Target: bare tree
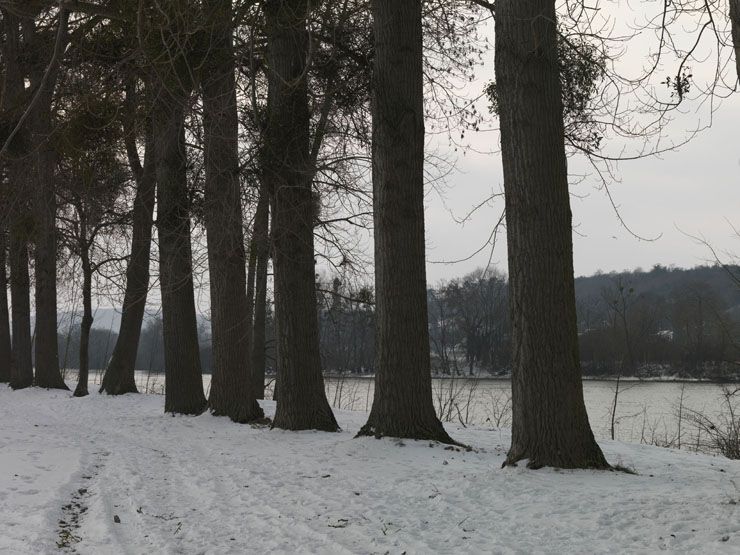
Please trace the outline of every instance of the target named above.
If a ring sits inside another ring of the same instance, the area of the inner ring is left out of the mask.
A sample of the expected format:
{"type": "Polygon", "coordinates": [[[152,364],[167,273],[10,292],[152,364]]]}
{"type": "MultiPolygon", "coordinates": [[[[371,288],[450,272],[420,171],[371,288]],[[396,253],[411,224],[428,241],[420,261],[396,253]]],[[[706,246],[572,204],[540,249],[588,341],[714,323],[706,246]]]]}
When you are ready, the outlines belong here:
{"type": "Polygon", "coordinates": [[[558,64],[555,4],[553,0],[499,0],[496,5],[495,40],[495,62],[501,129],[501,140],[505,191],[513,351],[512,394],[512,442],[506,461],[510,465],[526,458],[529,467],[605,468],[609,466],[593,436],[584,404],[579,360],[573,271],[571,225],[561,89],[558,64]]]}
{"type": "Polygon", "coordinates": [[[12,315],[12,360],[10,384],[13,389],[20,389],[31,386],[33,382],[32,349],[30,310],[30,290],[28,244],[23,232],[15,227],[22,225],[17,218],[10,233],[10,252],[12,315]]]}
{"type": "Polygon", "coordinates": [[[420,0],[372,0],[373,29],[375,40],[374,83],[372,106],[373,138],[373,165],[376,316],[376,380],[373,404],[368,420],[358,435],[388,436],[435,440],[447,443],[453,442],[437,417],[432,399],[425,263],[424,210],[424,135],[422,13],[420,0]]]}
{"type": "Polygon", "coordinates": [[[138,392],[135,382],[135,365],[149,285],[150,273],[149,269],[153,216],[156,186],[155,149],[151,117],[146,115],[145,123],[144,160],[142,165],[137,145],[135,80],[127,84],[125,105],[127,113],[124,117],[124,138],[129,164],[136,183],[136,192],[132,212],[132,234],[130,254],[126,271],[126,283],[118,337],[111,357],[102,380],[100,391],[113,395],[138,392]]]}
{"type": "Polygon", "coordinates": [[[310,3],[305,0],[275,0],[264,5],[268,46],[269,78],[268,122],[265,132],[264,148],[266,183],[271,195],[273,256],[277,327],[278,377],[277,386],[277,405],[274,426],[287,429],[315,429],[334,431],[339,428],[326,398],[321,368],[315,285],[313,228],[314,212],[311,185],[313,174],[310,161],[309,129],[310,117],[308,102],[306,71],[309,55],[309,39],[307,25],[310,3]]]}
{"type": "MultiPolygon", "coordinates": [[[[8,241],[11,297],[12,337],[10,364],[10,385],[14,390],[31,386],[33,382],[32,345],[30,326],[30,291],[28,247],[30,222],[26,208],[28,203],[28,181],[23,168],[23,157],[28,141],[27,130],[22,128],[8,147],[5,163],[7,168],[8,192],[4,215],[8,226],[8,241]]],[[[16,16],[3,10],[3,20],[5,35],[3,54],[5,69],[2,100],[3,115],[7,123],[15,124],[25,101],[22,64],[20,50],[21,46],[20,23],[16,16]]]]}
{"type": "Polygon", "coordinates": [[[10,381],[11,365],[11,344],[10,325],[8,309],[7,280],[7,233],[0,226],[0,383],[7,383],[10,381]]]}
{"type": "Polygon", "coordinates": [[[139,30],[147,47],[148,60],[151,64],[154,91],[152,108],[157,190],[157,218],[160,258],[159,263],[164,335],[166,385],[165,398],[165,412],[199,414],[205,410],[207,403],[203,392],[193,286],[190,207],[187,177],[187,157],[185,135],[186,112],[195,83],[189,58],[192,37],[190,33],[196,13],[183,3],[176,6],[168,3],[163,10],[150,6],[147,11],[149,28],[139,30]]]}
{"type": "Polygon", "coordinates": [[[238,127],[232,37],[232,3],[221,0],[209,0],[204,3],[210,44],[203,66],[204,77],[202,81],[205,160],[206,172],[205,218],[207,232],[210,279],[213,349],[213,364],[209,404],[213,414],[229,416],[235,422],[248,422],[265,416],[257,402],[252,385],[251,364],[251,316],[247,301],[244,245],[240,196],[238,148],[238,127]]]}
{"type": "Polygon", "coordinates": [[[265,386],[265,366],[266,352],[265,337],[267,290],[267,279],[269,259],[269,196],[266,190],[260,188],[260,194],[254,221],[250,253],[250,268],[254,257],[253,271],[249,272],[254,277],[254,295],[249,295],[253,308],[252,345],[251,361],[252,365],[252,377],[254,392],[257,399],[263,399],[265,386]]]}
{"type": "Polygon", "coordinates": [[[100,100],[86,99],[87,107],[71,105],[68,113],[74,114],[59,132],[62,137],[59,142],[64,144],[58,148],[60,156],[57,195],[63,203],[58,215],[61,244],[79,261],[83,280],[81,289],[83,309],[80,327],[79,363],[78,382],[73,395],[77,397],[87,396],[88,392],[90,334],[94,317],[92,308],[93,278],[109,260],[106,252],[98,246],[101,236],[108,234],[124,220],[123,210],[117,205],[129,176],[118,158],[118,142],[120,134],[115,125],[105,114],[115,117],[117,106],[108,99],[100,100]]]}
{"type": "Polygon", "coordinates": [[[56,202],[54,188],[54,152],[50,140],[52,125],[51,108],[58,76],[60,59],[68,41],[69,12],[63,7],[49,12],[38,7],[30,9],[27,13],[20,11],[11,15],[8,7],[4,6],[6,38],[5,53],[10,55],[6,72],[5,101],[16,102],[25,96],[24,80],[28,77],[31,87],[30,101],[25,102],[25,110],[11,121],[6,133],[0,155],[6,155],[18,148],[17,158],[24,158],[28,165],[34,222],[36,317],[36,384],[42,387],[67,389],[58,367],[56,324],[56,202]],[[57,22],[56,32],[52,32],[38,25],[37,19],[42,19],[45,15],[57,22]]]}
{"type": "Polygon", "coordinates": [[[57,330],[57,310],[56,275],[57,253],[55,179],[55,152],[49,140],[52,129],[52,105],[55,88],[59,73],[60,59],[69,40],[68,31],[69,13],[65,7],[58,9],[56,37],[49,48],[34,18],[23,19],[22,24],[24,41],[32,53],[33,63],[29,64],[30,85],[35,92],[31,103],[28,121],[30,133],[30,143],[33,147],[31,170],[33,189],[35,224],[34,245],[35,263],[34,267],[36,316],[35,325],[35,383],[38,387],[68,389],[60,373],[58,357],[57,330]]]}
{"type": "MultiPolygon", "coordinates": [[[[17,162],[6,159],[3,167],[2,186],[3,201],[0,205],[0,382],[7,383],[11,378],[11,356],[12,352],[7,287],[8,239],[14,200],[22,186],[17,180],[19,176],[17,162]],[[16,194],[11,193],[14,187],[16,194]]],[[[4,37],[2,48],[4,67],[2,93],[0,100],[0,111],[2,115],[3,124],[7,126],[13,121],[12,117],[23,94],[22,76],[20,72],[18,25],[17,18],[6,12],[2,12],[4,37]]]]}
{"type": "Polygon", "coordinates": [[[622,336],[623,350],[624,355],[619,370],[619,375],[632,375],[636,369],[636,360],[630,323],[631,311],[636,301],[634,294],[634,289],[619,276],[613,280],[612,286],[602,290],[602,297],[605,303],[612,322],[612,327],[616,332],[619,326],[618,334],[622,336]]]}

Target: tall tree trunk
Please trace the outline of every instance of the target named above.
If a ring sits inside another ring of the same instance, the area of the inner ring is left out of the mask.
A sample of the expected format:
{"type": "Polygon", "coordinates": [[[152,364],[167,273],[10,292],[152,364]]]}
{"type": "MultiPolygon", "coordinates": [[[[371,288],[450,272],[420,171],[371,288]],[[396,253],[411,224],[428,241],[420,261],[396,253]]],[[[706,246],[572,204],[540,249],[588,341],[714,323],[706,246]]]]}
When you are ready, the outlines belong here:
{"type": "Polygon", "coordinates": [[[321,368],[315,283],[312,190],[309,145],[309,117],[306,72],[309,45],[307,27],[309,4],[306,0],[274,0],[265,5],[269,68],[268,122],[264,142],[267,180],[270,188],[273,218],[274,263],[277,331],[278,380],[276,384],[278,399],[273,426],[290,430],[313,429],[335,431],[339,428],[326,398],[321,368]]]}
{"type": "Polygon", "coordinates": [[[495,68],[500,108],[501,141],[505,191],[513,351],[512,391],[513,418],[512,443],[507,458],[507,465],[527,458],[529,467],[552,466],[566,468],[608,468],[607,463],[591,431],[584,403],[578,347],[572,254],[572,233],[564,137],[562,100],[557,59],[555,4],[553,0],[498,0],[496,6],[495,39],[495,68]]]}
{"type": "MultiPolygon", "coordinates": [[[[131,253],[126,271],[126,285],[118,337],[102,381],[100,391],[113,395],[138,392],[135,382],[135,365],[148,292],[150,275],[150,253],[152,234],[152,227],[156,185],[154,143],[151,124],[148,120],[145,142],[144,162],[143,167],[140,163],[133,129],[126,129],[126,146],[130,165],[135,176],[137,188],[133,209],[131,253]]],[[[132,102],[131,89],[127,93],[127,102],[132,102]]]]}
{"type": "MultiPolygon", "coordinates": [[[[256,213],[252,223],[252,230],[250,234],[247,258],[247,270],[246,274],[247,280],[246,294],[247,298],[247,311],[246,315],[247,323],[247,329],[250,339],[250,370],[251,374],[250,379],[255,375],[254,369],[251,365],[253,360],[254,342],[254,319],[255,297],[256,265],[257,267],[257,252],[254,234],[255,232],[257,218],[256,213]]],[[[255,398],[259,398],[255,386],[254,380],[252,380],[252,386],[254,390],[255,398]]],[[[259,199],[257,205],[259,211],[259,199]]]]}
{"type": "MultiPolygon", "coordinates": [[[[15,389],[27,387],[33,384],[30,323],[30,296],[28,250],[28,234],[29,222],[20,217],[28,212],[26,209],[29,185],[23,158],[27,152],[28,144],[27,126],[23,126],[12,142],[7,154],[8,182],[9,188],[4,212],[8,226],[10,281],[12,305],[12,333],[10,386],[15,389]]],[[[5,122],[10,126],[15,125],[26,103],[24,87],[24,73],[20,48],[20,22],[16,16],[3,9],[4,40],[2,46],[5,70],[2,95],[2,113],[9,119],[5,122]]]]}
{"type": "Polygon", "coordinates": [[[73,394],[76,397],[83,397],[88,395],[89,359],[89,346],[90,332],[93,323],[92,304],[92,268],[90,262],[86,220],[82,209],[77,209],[80,217],[80,237],[79,244],[83,277],[82,295],[83,299],[83,313],[80,330],[79,364],[78,381],[73,394]]]}
{"type": "MultiPolygon", "coordinates": [[[[11,356],[12,350],[8,309],[7,270],[8,231],[11,221],[14,206],[23,188],[23,181],[18,181],[18,163],[7,156],[4,161],[8,176],[8,183],[2,186],[2,195],[3,199],[0,203],[0,382],[5,383],[11,380],[11,356]]],[[[4,68],[2,91],[0,98],[0,112],[4,126],[13,126],[15,113],[19,109],[24,92],[23,79],[19,49],[19,29],[17,17],[2,9],[2,27],[4,34],[2,45],[3,64],[4,68]]],[[[16,149],[8,149],[10,154],[16,149]]],[[[16,140],[15,145],[20,141],[16,140]]]]}
{"type": "Polygon", "coordinates": [[[157,190],[157,223],[159,243],[159,267],[162,304],[165,371],[165,412],[200,415],[208,405],[203,390],[193,286],[190,217],[185,130],[185,111],[195,84],[193,80],[191,60],[194,25],[198,25],[202,15],[191,3],[179,2],[143,3],[139,16],[140,37],[143,52],[147,56],[153,88],[152,116],[157,190]]]}
{"type": "Polygon", "coordinates": [[[10,265],[12,329],[12,359],[10,385],[13,389],[20,389],[31,386],[33,382],[32,351],[30,308],[30,295],[29,262],[27,240],[23,232],[19,230],[14,222],[10,235],[10,265]]]}
{"type": "Polygon", "coordinates": [[[56,201],[54,177],[55,155],[46,141],[51,131],[51,125],[46,122],[51,116],[50,110],[40,113],[32,135],[33,144],[40,145],[34,156],[34,196],[35,232],[35,263],[34,267],[36,312],[35,329],[35,384],[40,387],[49,388],[68,389],[61,376],[58,358],[56,274],[57,255],[56,238],[56,201]]]}
{"type": "Polygon", "coordinates": [[[11,365],[11,344],[10,327],[8,307],[7,280],[7,234],[4,230],[0,228],[0,383],[7,383],[10,381],[11,365]]]}
{"type": "Polygon", "coordinates": [[[160,263],[160,279],[162,302],[165,367],[165,411],[186,414],[201,414],[207,405],[203,390],[194,299],[188,188],[187,188],[184,97],[170,94],[167,87],[163,86],[158,89],[153,109],[156,169],[160,263]]]}
{"type": "Polygon", "coordinates": [[[421,0],[372,0],[372,11],[375,42],[374,81],[372,107],[373,133],[373,164],[376,313],[376,371],[374,399],[368,421],[358,435],[391,436],[452,442],[436,415],[432,399],[425,263],[424,208],[424,133],[421,0]]]}
{"type": "Polygon", "coordinates": [[[209,404],[213,414],[229,416],[234,422],[248,422],[265,416],[256,400],[251,381],[251,325],[246,288],[245,258],[239,174],[238,145],[238,127],[231,22],[232,18],[231,1],[210,0],[204,5],[209,16],[209,50],[204,64],[203,95],[204,148],[206,176],[205,209],[205,223],[207,235],[211,301],[213,364],[209,404]]]}
{"type": "Polygon", "coordinates": [[[33,97],[34,104],[29,120],[33,153],[31,157],[33,179],[35,227],[35,263],[34,267],[36,312],[35,355],[35,385],[46,388],[68,389],[60,373],[58,357],[56,273],[57,255],[55,175],[56,157],[53,147],[49,141],[52,130],[52,104],[61,56],[68,41],[67,29],[69,13],[64,9],[59,11],[57,36],[53,53],[47,51],[33,21],[23,21],[24,36],[40,63],[32,64],[30,72],[32,88],[38,96],[33,97]],[[42,65],[51,58],[49,65],[42,65]]]}
{"type": "Polygon", "coordinates": [[[729,0],[729,15],[731,23],[731,33],[735,56],[737,76],[740,80],[740,0],[729,0]]]}
{"type": "Polygon", "coordinates": [[[252,356],[252,378],[254,391],[257,399],[264,399],[265,379],[266,300],[267,286],[267,275],[269,260],[269,196],[265,188],[261,186],[259,199],[254,222],[253,237],[252,243],[255,256],[254,275],[254,307],[252,356]]]}

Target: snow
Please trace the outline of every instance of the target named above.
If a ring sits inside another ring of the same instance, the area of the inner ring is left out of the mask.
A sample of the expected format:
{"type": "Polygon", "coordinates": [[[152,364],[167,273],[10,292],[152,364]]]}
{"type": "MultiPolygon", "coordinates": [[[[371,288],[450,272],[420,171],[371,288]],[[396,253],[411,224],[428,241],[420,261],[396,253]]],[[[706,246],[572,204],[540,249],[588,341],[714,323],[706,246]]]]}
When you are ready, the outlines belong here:
{"type": "MultiPolygon", "coordinates": [[[[0,388],[0,553],[57,553],[59,541],[63,551],[95,554],[118,553],[558,553],[669,552],[740,553],[740,462],[648,446],[601,441],[609,460],[636,470],[637,476],[621,472],[530,470],[521,467],[500,469],[509,440],[509,431],[447,425],[452,437],[475,448],[470,452],[422,442],[352,437],[366,419],[366,413],[337,411],[343,433],[289,432],[235,424],[214,416],[176,417],[163,414],[163,397],[154,395],[99,396],[76,399],[66,392],[31,389],[15,392],[0,388]]],[[[274,403],[264,402],[267,414],[274,413],[274,403]]]]}

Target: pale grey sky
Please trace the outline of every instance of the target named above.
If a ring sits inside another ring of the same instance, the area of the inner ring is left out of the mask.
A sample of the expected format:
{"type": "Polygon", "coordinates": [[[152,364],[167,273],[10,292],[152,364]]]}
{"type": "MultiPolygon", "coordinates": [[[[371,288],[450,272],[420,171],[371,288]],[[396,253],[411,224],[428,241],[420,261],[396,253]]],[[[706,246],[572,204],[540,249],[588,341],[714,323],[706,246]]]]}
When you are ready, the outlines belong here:
{"type": "MultiPolygon", "coordinates": [[[[740,229],[740,141],[736,138],[740,127],[740,96],[739,92],[722,101],[714,112],[711,127],[702,131],[692,141],[673,152],[645,159],[620,163],[610,190],[622,218],[635,233],[644,237],[661,237],[653,241],[640,241],[623,228],[605,193],[593,176],[572,187],[571,201],[574,218],[574,263],[576,275],[650,267],[656,263],[688,267],[707,262],[711,257],[708,249],[685,235],[701,235],[719,251],[740,253],[740,239],[734,235],[732,224],[740,229]]],[[[488,248],[467,261],[452,265],[432,263],[441,260],[453,260],[466,257],[481,247],[501,213],[504,200],[500,198],[481,209],[465,224],[456,224],[450,211],[458,218],[491,194],[502,190],[503,180],[496,130],[470,135],[470,142],[478,152],[470,151],[457,156],[457,171],[448,177],[444,201],[435,193],[428,194],[426,210],[428,278],[430,284],[464,274],[487,264],[492,252],[488,248]]],[[[666,128],[665,135],[669,141],[680,142],[691,130],[708,125],[711,115],[708,103],[689,102],[666,128]]],[[[621,64],[622,69],[635,76],[648,63],[647,52],[656,42],[649,32],[630,42],[621,64]]],[[[707,62],[694,62],[691,68],[698,84],[715,70],[708,45],[699,56],[707,62]]],[[[490,262],[500,269],[506,271],[505,235],[501,235],[490,262]]],[[[472,90],[479,90],[493,74],[491,51],[472,90]]],[[[627,11],[624,3],[615,3],[618,20],[634,22],[641,18],[627,11]]],[[[577,158],[569,160],[569,170],[575,174],[584,173],[587,167],[583,160],[577,158]]],[[[649,10],[660,10],[660,2],[638,4],[647,16],[649,10]]],[[[666,60],[666,69],[657,75],[656,81],[676,67],[666,60]]],[[[445,151],[445,140],[437,139],[438,149],[445,151]]],[[[734,63],[726,69],[733,78],[734,63]]],[[[607,143],[606,148],[614,152],[616,145],[607,143]]]]}
{"type": "MultiPolygon", "coordinates": [[[[716,113],[712,127],[702,132],[687,145],[659,157],[619,163],[618,172],[621,181],[612,184],[610,189],[622,217],[636,234],[646,237],[662,236],[654,241],[642,241],[632,236],[621,225],[604,191],[598,189],[596,179],[590,179],[573,187],[571,201],[574,218],[574,262],[576,275],[590,274],[598,270],[648,269],[654,264],[692,266],[706,262],[710,257],[708,250],[682,233],[705,236],[717,249],[740,253],[740,238],[735,237],[729,222],[740,228],[740,141],[736,138],[740,124],[740,94],[725,102],[716,113]]],[[[469,152],[458,159],[456,172],[448,178],[445,203],[434,192],[427,197],[427,240],[429,261],[460,259],[477,250],[485,241],[503,206],[503,198],[478,211],[465,225],[456,224],[448,209],[457,217],[463,216],[469,209],[492,193],[502,189],[503,179],[499,155],[469,152]]],[[[429,283],[463,274],[487,263],[491,249],[486,249],[469,261],[451,265],[428,264],[429,283]]],[[[505,236],[501,235],[491,262],[503,270],[506,265],[505,236]]],[[[494,144],[498,139],[497,134],[491,132],[486,135],[494,144]]],[[[571,168],[575,171],[584,164],[571,160],[571,168]]]]}

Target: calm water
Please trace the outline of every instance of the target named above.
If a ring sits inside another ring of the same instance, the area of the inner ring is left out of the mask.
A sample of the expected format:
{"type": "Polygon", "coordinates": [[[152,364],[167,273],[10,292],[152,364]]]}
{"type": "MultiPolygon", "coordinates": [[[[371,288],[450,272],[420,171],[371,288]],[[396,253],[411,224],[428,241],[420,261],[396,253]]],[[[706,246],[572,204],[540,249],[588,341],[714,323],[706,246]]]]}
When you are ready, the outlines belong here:
{"type": "MultiPolygon", "coordinates": [[[[621,380],[615,415],[615,438],[625,441],[678,446],[679,421],[681,423],[681,444],[687,445],[696,440],[696,431],[689,422],[692,411],[717,419],[723,409],[722,386],[717,384],[689,382],[650,382],[621,380]]],[[[443,420],[495,427],[509,427],[511,417],[511,386],[509,380],[434,379],[433,394],[438,413],[443,420]]],[[[594,434],[600,438],[611,438],[612,412],[617,381],[608,380],[585,380],[584,385],[584,398],[594,434]]],[[[372,403],[373,380],[353,378],[343,380],[327,379],[327,393],[332,406],[352,410],[368,410],[372,403]]]]}
{"type": "MultiPolygon", "coordinates": [[[[691,414],[695,411],[714,419],[721,418],[724,409],[721,385],[695,382],[654,382],[621,380],[615,416],[615,438],[623,441],[678,446],[679,430],[682,447],[690,448],[697,440],[697,431],[691,422],[691,414]]],[[[433,397],[441,420],[496,428],[510,426],[511,411],[510,403],[511,389],[509,380],[472,379],[433,379],[433,397]]],[[[584,396],[593,431],[598,438],[611,438],[611,424],[616,382],[611,380],[584,380],[584,396]]],[[[372,378],[326,378],[326,389],[329,402],[335,408],[347,410],[368,411],[372,404],[374,386],[372,378]]],[[[164,393],[164,376],[137,372],[137,382],[142,392],[164,393]]],[[[90,380],[99,383],[100,373],[92,372],[90,380]]],[[[204,376],[204,387],[207,393],[210,384],[210,376],[204,376]]],[[[271,393],[272,380],[268,379],[268,399],[271,393]]]]}

